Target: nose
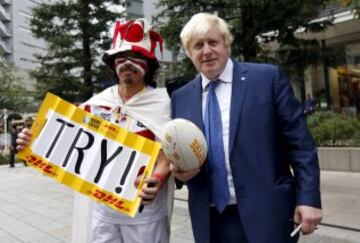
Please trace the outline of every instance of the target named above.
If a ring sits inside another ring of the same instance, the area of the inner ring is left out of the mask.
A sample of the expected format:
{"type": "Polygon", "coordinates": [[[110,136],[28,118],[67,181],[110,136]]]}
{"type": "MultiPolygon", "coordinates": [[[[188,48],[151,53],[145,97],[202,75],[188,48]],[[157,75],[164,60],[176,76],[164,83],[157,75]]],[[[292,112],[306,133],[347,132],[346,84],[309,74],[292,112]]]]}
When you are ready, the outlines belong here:
{"type": "Polygon", "coordinates": [[[204,43],[203,50],[204,54],[205,54],[207,55],[211,53],[211,48],[209,44],[208,43],[204,43]]]}

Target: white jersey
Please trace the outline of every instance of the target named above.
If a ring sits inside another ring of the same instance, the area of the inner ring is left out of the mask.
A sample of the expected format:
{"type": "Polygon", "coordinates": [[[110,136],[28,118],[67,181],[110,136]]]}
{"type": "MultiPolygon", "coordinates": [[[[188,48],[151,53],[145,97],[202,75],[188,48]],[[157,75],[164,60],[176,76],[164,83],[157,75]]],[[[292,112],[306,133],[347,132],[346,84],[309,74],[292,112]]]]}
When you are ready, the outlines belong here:
{"type": "MultiPolygon", "coordinates": [[[[111,223],[127,225],[142,224],[163,218],[167,216],[167,186],[165,183],[151,205],[145,206],[143,211],[132,218],[124,214],[118,212],[103,204],[95,203],[94,207],[93,216],[101,220],[111,223]]],[[[116,124],[125,129],[154,141],[159,139],[155,137],[154,133],[151,131],[143,124],[126,113],[120,106],[114,107],[94,105],[85,105],[84,109],[89,112],[97,116],[116,124]]]]}

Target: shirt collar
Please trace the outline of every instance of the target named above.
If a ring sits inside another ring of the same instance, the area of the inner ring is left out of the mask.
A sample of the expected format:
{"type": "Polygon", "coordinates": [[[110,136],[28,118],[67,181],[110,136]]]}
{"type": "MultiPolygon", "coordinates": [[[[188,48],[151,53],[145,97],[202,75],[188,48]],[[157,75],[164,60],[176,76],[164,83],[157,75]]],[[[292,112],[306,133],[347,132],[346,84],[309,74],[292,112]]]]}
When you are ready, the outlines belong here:
{"type": "MultiPolygon", "coordinates": [[[[224,82],[231,83],[233,78],[233,65],[234,65],[231,59],[229,58],[227,61],[226,65],[222,73],[221,73],[217,79],[222,81],[224,82]]],[[[202,87],[204,91],[206,87],[207,87],[211,80],[210,80],[202,73],[200,73],[202,80],[202,87]]]]}

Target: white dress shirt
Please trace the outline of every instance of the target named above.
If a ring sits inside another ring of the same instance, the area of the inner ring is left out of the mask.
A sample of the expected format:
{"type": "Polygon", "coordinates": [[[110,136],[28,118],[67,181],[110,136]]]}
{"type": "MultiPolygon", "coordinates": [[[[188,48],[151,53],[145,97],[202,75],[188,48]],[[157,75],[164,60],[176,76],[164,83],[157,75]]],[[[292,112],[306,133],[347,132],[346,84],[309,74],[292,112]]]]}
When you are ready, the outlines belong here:
{"type": "MultiPolygon", "coordinates": [[[[230,118],[230,111],[232,90],[233,70],[233,63],[231,59],[228,59],[227,63],[223,71],[217,79],[221,82],[217,87],[215,91],[217,96],[221,114],[221,118],[223,130],[223,139],[225,158],[225,162],[227,174],[228,186],[229,186],[230,198],[229,204],[235,204],[236,202],[235,192],[234,188],[233,179],[230,166],[229,157],[229,140],[230,118]]],[[[202,97],[202,102],[203,120],[205,120],[205,109],[208,91],[208,85],[211,81],[202,73],[200,73],[202,78],[202,86],[203,90],[202,97]]]]}

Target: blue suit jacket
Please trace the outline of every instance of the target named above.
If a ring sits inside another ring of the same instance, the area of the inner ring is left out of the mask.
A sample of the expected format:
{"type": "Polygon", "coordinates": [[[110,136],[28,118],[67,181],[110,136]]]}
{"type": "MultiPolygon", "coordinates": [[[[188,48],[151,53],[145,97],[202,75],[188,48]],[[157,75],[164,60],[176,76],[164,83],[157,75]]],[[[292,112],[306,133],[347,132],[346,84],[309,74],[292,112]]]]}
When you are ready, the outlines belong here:
{"type": "MultiPolygon", "coordinates": [[[[230,116],[229,155],[237,202],[238,211],[248,239],[250,243],[289,242],[295,241],[288,236],[293,229],[292,217],[296,205],[308,205],[320,208],[321,204],[319,186],[319,169],[315,144],[308,131],[301,106],[294,96],[290,85],[286,77],[276,66],[264,64],[240,63],[234,61],[230,116]]],[[[187,183],[189,194],[189,207],[194,236],[197,243],[209,243],[209,214],[210,180],[207,170],[206,162],[199,173],[187,183]]],[[[201,77],[199,74],[195,79],[173,93],[171,101],[173,118],[184,118],[190,120],[203,130],[202,107],[202,94],[201,77]]]]}

